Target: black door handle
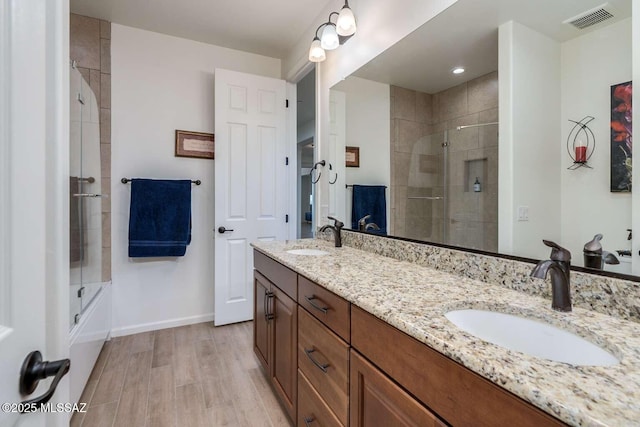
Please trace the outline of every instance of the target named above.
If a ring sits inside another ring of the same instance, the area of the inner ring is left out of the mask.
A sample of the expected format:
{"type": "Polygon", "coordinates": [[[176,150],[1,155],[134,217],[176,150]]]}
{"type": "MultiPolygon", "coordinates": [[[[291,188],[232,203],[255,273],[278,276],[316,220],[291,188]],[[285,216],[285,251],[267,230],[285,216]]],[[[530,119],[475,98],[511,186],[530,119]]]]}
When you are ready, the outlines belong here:
{"type": "Polygon", "coordinates": [[[223,226],[222,226],[218,228],[218,232],[222,234],[226,232],[230,232],[235,230],[231,229],[227,229],[223,226]]]}
{"type": "Polygon", "coordinates": [[[52,362],[42,361],[42,354],[38,351],[32,351],[26,358],[22,366],[20,376],[20,391],[22,395],[29,395],[35,390],[40,380],[44,379],[51,376],[55,376],[47,392],[36,398],[21,402],[27,407],[33,404],[38,405],[46,403],[51,399],[61,379],[70,370],[70,359],[64,359],[52,362]]]}

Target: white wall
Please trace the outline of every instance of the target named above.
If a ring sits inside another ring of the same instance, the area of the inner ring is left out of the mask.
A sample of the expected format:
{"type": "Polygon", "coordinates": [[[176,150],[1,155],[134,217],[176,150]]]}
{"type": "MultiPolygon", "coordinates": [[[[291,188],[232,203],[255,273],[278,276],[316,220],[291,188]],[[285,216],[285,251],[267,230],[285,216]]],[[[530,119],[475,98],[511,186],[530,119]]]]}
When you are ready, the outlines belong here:
{"type": "MultiPolygon", "coordinates": [[[[387,221],[389,226],[390,216],[389,190],[390,186],[390,109],[390,89],[389,85],[352,76],[333,87],[346,94],[346,145],[360,147],[360,167],[356,168],[350,167],[346,169],[346,184],[377,185],[387,185],[387,221]]],[[[344,216],[346,225],[351,226],[351,189],[346,189],[346,211],[344,216]]]]}
{"type": "Polygon", "coordinates": [[[500,176],[499,199],[499,252],[534,258],[546,258],[551,251],[540,242],[542,238],[560,242],[560,178],[561,158],[565,159],[558,143],[560,135],[560,45],[553,40],[518,23],[512,21],[499,26],[499,122],[499,164],[500,176]],[[519,206],[529,206],[529,221],[518,221],[516,216],[519,206]]]}
{"type": "Polygon", "coordinates": [[[113,24],[111,45],[112,53],[112,230],[113,334],[119,335],[212,319],[214,304],[214,247],[213,240],[214,218],[214,161],[174,157],[174,133],[176,129],[214,132],[214,68],[221,68],[279,78],[281,74],[280,60],[113,24]],[[151,178],[202,179],[202,186],[193,186],[192,199],[193,225],[192,240],[185,257],[173,259],[132,260],[127,257],[130,186],[119,183],[120,177],[147,177],[151,178]]]}
{"type": "Polygon", "coordinates": [[[632,80],[632,59],[629,54],[632,48],[631,17],[624,20],[561,44],[561,84],[562,111],[561,116],[562,131],[560,141],[561,159],[562,225],[562,244],[574,254],[574,264],[583,265],[581,255],[584,244],[597,233],[603,233],[603,248],[612,252],[618,249],[630,249],[626,229],[631,227],[631,193],[610,193],[610,85],[632,80]],[[596,149],[588,164],[594,169],[581,168],[573,171],[567,169],[571,162],[566,151],[566,140],[573,126],[568,120],[579,120],[588,115],[596,118],[589,125],[595,136],[596,149]]]}

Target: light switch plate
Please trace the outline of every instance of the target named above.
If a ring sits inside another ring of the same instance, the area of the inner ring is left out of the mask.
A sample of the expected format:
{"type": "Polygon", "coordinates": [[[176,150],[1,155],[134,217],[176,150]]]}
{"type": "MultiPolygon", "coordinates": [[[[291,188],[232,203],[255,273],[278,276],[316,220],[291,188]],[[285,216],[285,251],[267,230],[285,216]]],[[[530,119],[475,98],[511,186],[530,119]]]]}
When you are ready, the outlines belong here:
{"type": "Polygon", "coordinates": [[[517,215],[518,221],[529,221],[529,207],[527,206],[519,206],[517,211],[517,215]]]}

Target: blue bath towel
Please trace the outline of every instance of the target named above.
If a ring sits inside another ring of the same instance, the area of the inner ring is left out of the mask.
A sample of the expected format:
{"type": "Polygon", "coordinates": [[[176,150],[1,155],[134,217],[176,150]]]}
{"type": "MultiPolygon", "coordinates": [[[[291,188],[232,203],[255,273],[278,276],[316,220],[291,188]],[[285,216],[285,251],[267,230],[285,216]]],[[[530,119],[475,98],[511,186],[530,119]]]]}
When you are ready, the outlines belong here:
{"type": "Polygon", "coordinates": [[[380,230],[367,230],[373,233],[387,235],[386,202],[386,186],[353,185],[352,204],[352,229],[358,230],[358,220],[366,215],[371,215],[371,218],[366,222],[370,223],[372,222],[380,227],[380,230]]]}
{"type": "Polygon", "coordinates": [[[167,257],[184,256],[187,246],[191,240],[191,180],[167,180],[131,179],[131,195],[129,229],[129,257],[167,257]]]}

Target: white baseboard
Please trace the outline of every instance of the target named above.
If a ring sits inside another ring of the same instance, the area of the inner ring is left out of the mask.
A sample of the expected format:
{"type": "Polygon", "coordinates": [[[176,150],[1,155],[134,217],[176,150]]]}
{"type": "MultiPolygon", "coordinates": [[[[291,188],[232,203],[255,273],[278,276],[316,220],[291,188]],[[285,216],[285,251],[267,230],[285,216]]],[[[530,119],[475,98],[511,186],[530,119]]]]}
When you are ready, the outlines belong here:
{"type": "Polygon", "coordinates": [[[212,321],[214,320],[214,313],[206,314],[181,318],[160,321],[128,326],[117,328],[113,328],[110,335],[113,337],[125,336],[145,332],[181,326],[212,321]]]}

